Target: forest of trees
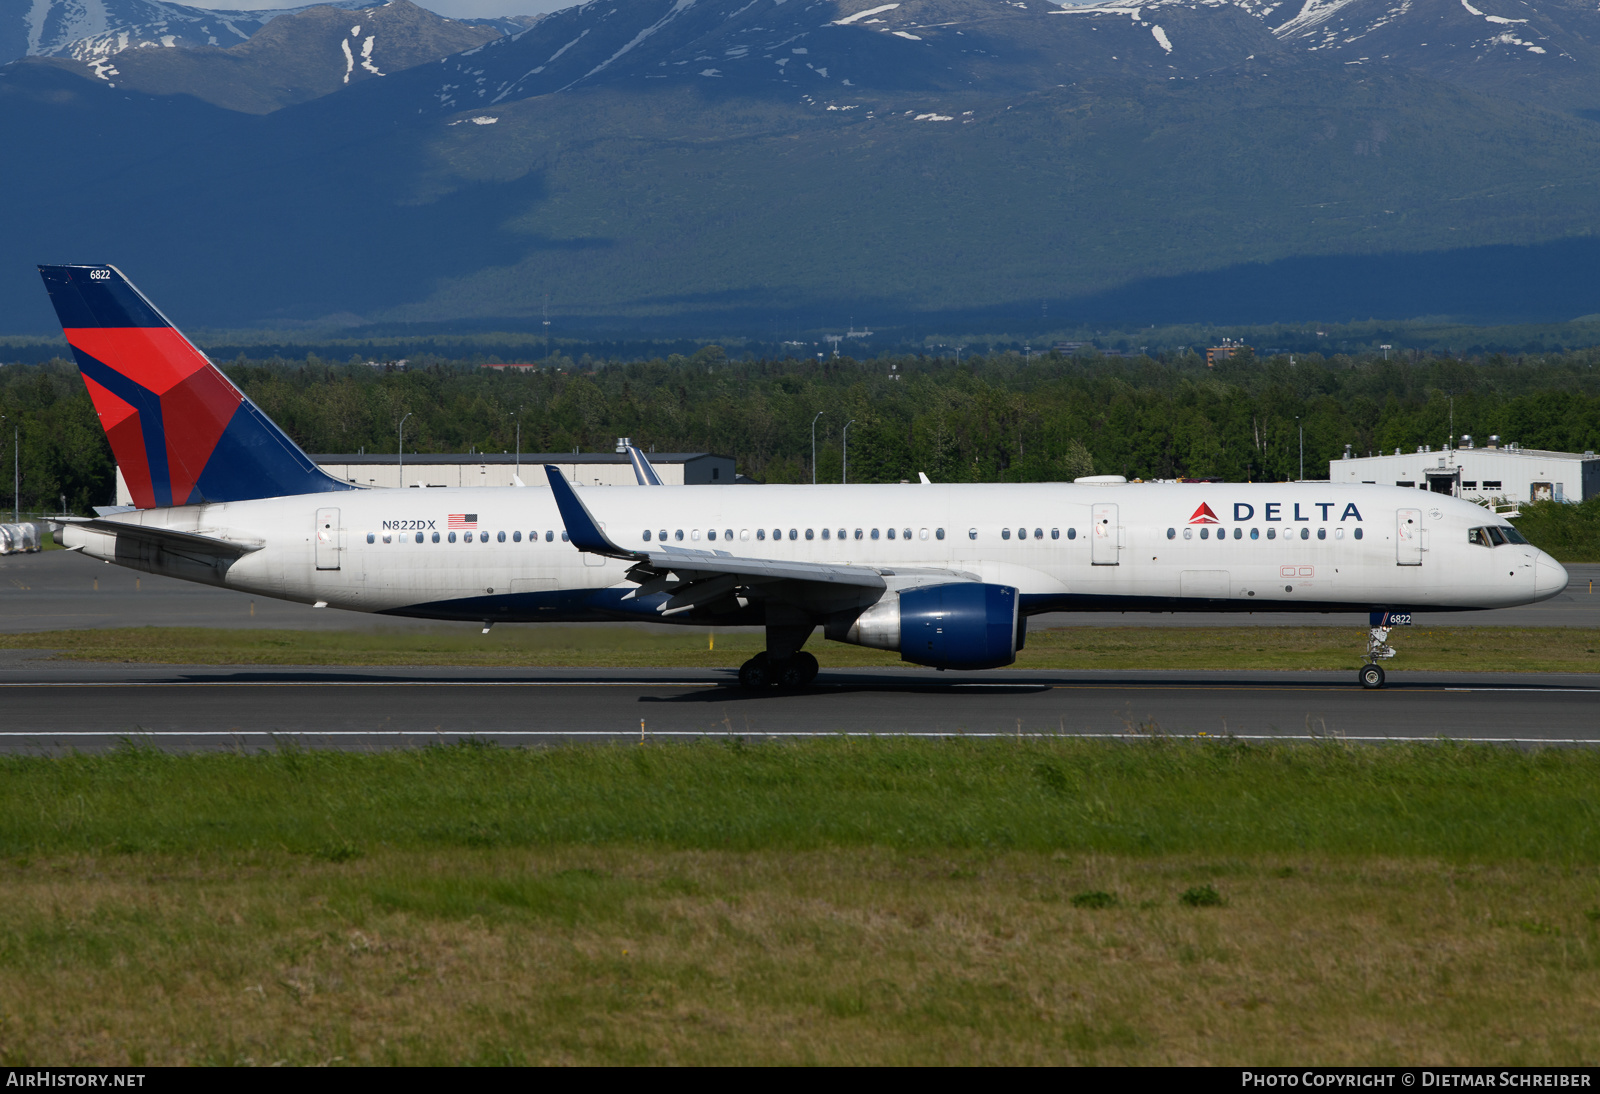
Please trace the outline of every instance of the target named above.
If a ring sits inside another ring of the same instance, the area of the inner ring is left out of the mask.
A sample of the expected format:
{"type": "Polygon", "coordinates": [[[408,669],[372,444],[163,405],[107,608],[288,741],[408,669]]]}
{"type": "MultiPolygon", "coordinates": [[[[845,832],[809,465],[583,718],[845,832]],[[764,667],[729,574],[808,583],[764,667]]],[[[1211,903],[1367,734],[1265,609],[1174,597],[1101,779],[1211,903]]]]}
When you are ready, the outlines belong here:
{"type": "MultiPolygon", "coordinates": [[[[309,453],[392,452],[403,415],[407,452],[513,451],[520,421],[522,452],[610,451],[619,435],[660,451],[710,451],[735,457],[740,472],[763,482],[802,482],[811,478],[811,424],[816,413],[817,480],[840,481],[841,431],[848,421],[851,482],[914,480],[920,470],[936,481],[1042,481],[1100,472],[1147,478],[1289,479],[1299,474],[1299,427],[1304,426],[1305,477],[1319,479],[1348,444],[1358,453],[1445,444],[1450,434],[1499,435],[1527,446],[1572,451],[1600,448],[1600,350],[1522,357],[1396,359],[1244,356],[1210,369],[1194,355],[1156,359],[1002,353],[960,361],[909,356],[872,359],[731,361],[713,345],[691,355],[630,363],[553,358],[541,371],[501,371],[442,360],[412,360],[405,370],[322,360],[234,360],[224,370],[309,453]]],[[[0,496],[11,501],[11,425],[21,428],[23,510],[107,504],[114,493],[111,456],[74,365],[58,362],[0,367],[0,496]]]]}

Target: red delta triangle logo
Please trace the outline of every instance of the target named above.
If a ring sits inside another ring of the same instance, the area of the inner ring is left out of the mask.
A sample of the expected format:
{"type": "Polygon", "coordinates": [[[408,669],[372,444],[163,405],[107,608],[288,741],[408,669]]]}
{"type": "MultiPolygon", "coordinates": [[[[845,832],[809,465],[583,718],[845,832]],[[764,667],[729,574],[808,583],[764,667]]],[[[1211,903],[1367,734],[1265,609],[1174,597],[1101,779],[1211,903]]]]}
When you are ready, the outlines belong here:
{"type": "Polygon", "coordinates": [[[1188,522],[1192,525],[1197,524],[1208,525],[1221,523],[1207,503],[1202,503],[1195,511],[1188,522]]]}

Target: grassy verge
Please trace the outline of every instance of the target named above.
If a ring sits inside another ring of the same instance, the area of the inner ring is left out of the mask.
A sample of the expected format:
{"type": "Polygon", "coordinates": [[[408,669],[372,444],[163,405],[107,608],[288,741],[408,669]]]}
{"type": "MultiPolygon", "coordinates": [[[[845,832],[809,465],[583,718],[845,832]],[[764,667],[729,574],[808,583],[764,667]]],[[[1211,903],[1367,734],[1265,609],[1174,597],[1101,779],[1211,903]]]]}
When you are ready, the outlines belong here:
{"type": "MultiPolygon", "coordinates": [[[[761,635],[752,633],[653,632],[629,628],[507,628],[484,635],[430,631],[358,632],[307,632],[189,628],[142,628],[41,632],[0,636],[0,649],[49,649],[56,658],[107,662],[406,666],[410,665],[734,668],[764,647],[761,635]]],[[[1365,627],[1356,624],[1324,627],[1232,627],[1212,628],[1080,627],[1030,632],[1015,667],[1045,669],[1356,669],[1365,641],[1365,627]]],[[[1580,628],[1419,627],[1399,630],[1393,640],[1403,654],[1397,665],[1415,670],[1600,672],[1600,630],[1580,628]]],[[[902,666],[897,655],[815,639],[808,645],[825,668],[902,666]]]]}
{"type": "Polygon", "coordinates": [[[1076,742],[831,742],[753,747],[717,744],[524,751],[465,746],[363,755],[297,752],[171,756],[135,748],[100,757],[0,759],[0,1060],[4,1063],[1337,1063],[1584,1063],[1600,1052],[1593,1010],[1600,986],[1600,754],[1430,745],[1387,749],[1205,745],[1157,741],[1113,745],[1076,742]]]}

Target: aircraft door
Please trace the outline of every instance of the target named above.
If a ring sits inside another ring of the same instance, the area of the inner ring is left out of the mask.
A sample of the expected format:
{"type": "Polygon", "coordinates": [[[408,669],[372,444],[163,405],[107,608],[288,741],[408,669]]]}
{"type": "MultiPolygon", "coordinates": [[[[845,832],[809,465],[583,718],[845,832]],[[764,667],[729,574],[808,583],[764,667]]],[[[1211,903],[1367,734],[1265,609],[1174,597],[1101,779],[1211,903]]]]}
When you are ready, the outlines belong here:
{"type": "Polygon", "coordinates": [[[1421,565],[1423,549],[1422,542],[1422,511],[1418,509],[1399,509],[1397,513],[1397,565],[1421,565]]]}
{"type": "Polygon", "coordinates": [[[1093,565],[1117,565],[1120,533],[1118,506],[1114,504],[1101,504],[1092,506],[1091,560],[1093,565]]]}
{"type": "Polygon", "coordinates": [[[340,551],[342,535],[340,524],[340,510],[336,508],[324,508],[316,511],[315,546],[316,570],[340,570],[340,551]]]}

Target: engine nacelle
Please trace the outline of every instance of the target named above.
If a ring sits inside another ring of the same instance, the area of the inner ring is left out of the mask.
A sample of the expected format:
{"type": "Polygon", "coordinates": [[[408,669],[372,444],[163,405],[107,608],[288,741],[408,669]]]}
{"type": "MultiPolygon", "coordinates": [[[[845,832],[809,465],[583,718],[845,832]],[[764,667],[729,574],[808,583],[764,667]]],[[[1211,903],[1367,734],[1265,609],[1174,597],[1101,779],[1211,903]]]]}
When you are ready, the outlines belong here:
{"type": "Polygon", "coordinates": [[[967,582],[960,582],[908,589],[885,598],[852,619],[842,620],[825,628],[828,639],[899,652],[903,660],[938,668],[976,669],[1000,667],[1013,663],[1019,646],[1019,595],[1014,587],[967,582]]]}

